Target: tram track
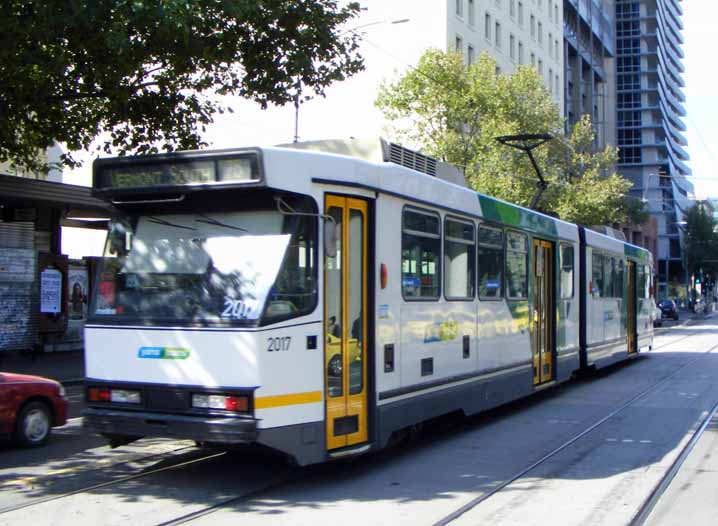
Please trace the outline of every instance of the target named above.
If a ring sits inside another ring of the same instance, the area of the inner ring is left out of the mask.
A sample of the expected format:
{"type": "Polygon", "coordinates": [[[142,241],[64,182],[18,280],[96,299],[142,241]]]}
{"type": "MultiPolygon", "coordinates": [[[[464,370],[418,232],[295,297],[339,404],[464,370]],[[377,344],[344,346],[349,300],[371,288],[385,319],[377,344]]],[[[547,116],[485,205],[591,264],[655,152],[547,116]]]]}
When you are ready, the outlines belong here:
{"type": "Polygon", "coordinates": [[[658,482],[649,496],[635,515],[628,526],[642,526],[646,521],[662,496],[668,488],[678,472],[685,462],[695,447],[710,423],[714,419],[718,413],[718,403],[716,403],[706,416],[671,465],[658,482]]]}
{"type": "MultiPolygon", "coordinates": [[[[157,468],[145,470],[129,475],[118,477],[107,481],[89,485],[68,491],[43,497],[34,498],[27,502],[0,508],[0,515],[17,511],[46,503],[97,490],[125,483],[160,473],[192,465],[225,455],[225,451],[217,452],[215,451],[192,459],[170,464],[157,468]]],[[[156,460],[155,464],[172,459],[176,456],[184,455],[183,451],[189,452],[196,448],[191,445],[155,455],[149,455],[142,457],[86,470],[82,474],[87,474],[131,464],[156,460]]],[[[45,478],[52,480],[55,476],[51,475],[45,478]]],[[[38,476],[35,480],[43,480],[38,476]]]]}
{"type": "MultiPolygon", "coordinates": [[[[489,492],[478,496],[437,521],[432,526],[447,525],[492,497],[588,435],[607,422],[611,420],[640,400],[663,386],[681,372],[718,348],[716,344],[693,358],[618,406],[609,413],[531,464],[499,484],[489,492]]],[[[226,498],[187,513],[158,522],[154,522],[155,526],[176,526],[190,523],[217,512],[251,501],[271,492],[298,481],[306,476],[306,471],[296,471],[288,476],[283,475],[260,486],[226,498]]],[[[18,505],[0,508],[0,515],[37,506],[45,503],[126,483],[161,473],[194,465],[226,455],[227,451],[213,452],[185,461],[172,463],[155,469],[150,469],[104,482],[85,486],[74,490],[45,497],[36,498],[18,505]]],[[[677,462],[669,469],[674,472],[669,478],[667,473],[662,487],[657,486],[650,497],[654,499],[653,505],[643,504],[647,511],[638,522],[632,522],[630,526],[638,526],[642,524],[680,466],[677,462]]],[[[193,450],[195,446],[186,446],[157,455],[158,462],[169,460],[180,452],[193,450]]],[[[694,333],[675,338],[654,348],[659,349],[696,336],[694,333]]],[[[96,469],[105,469],[144,460],[153,459],[152,454],[148,456],[117,463],[111,466],[104,466],[96,469]]],[[[718,409],[718,404],[701,427],[705,429],[705,424],[718,409]]],[[[690,442],[694,445],[697,440],[697,434],[690,442]]],[[[687,454],[680,453],[683,462],[687,454]]]]}
{"type": "MultiPolygon", "coordinates": [[[[659,389],[684,370],[711,353],[718,348],[718,343],[677,368],[671,373],[644,389],[604,416],[534,462],[498,484],[491,490],[474,498],[433,523],[432,526],[446,526],[465,514],[499,493],[515,482],[524,477],[556,456],[606,423],[612,420],[643,398],[659,389]]],[[[648,515],[659,498],[698,439],[710,420],[713,414],[718,411],[718,403],[712,410],[676,460],[676,466],[671,466],[663,479],[654,490],[643,506],[647,510],[644,517],[640,512],[635,516],[641,519],[641,522],[632,522],[630,526],[640,526],[648,515]]]]}
{"type": "MultiPolygon", "coordinates": [[[[621,413],[646,396],[660,388],[681,372],[702,358],[718,349],[718,343],[676,369],[672,373],[649,386],[628,400],[605,416],[536,461],[499,485],[489,492],[478,497],[432,524],[432,526],[444,526],[449,524],[459,517],[477,506],[552,458],[591,433],[607,422],[615,418],[621,413]]],[[[265,486],[213,504],[209,506],[163,522],[157,523],[153,526],[176,526],[187,524],[227,508],[251,501],[256,498],[300,479],[303,476],[299,473],[288,478],[276,481],[265,486]]],[[[694,333],[673,339],[657,348],[662,348],[696,336],[694,333]]],[[[641,526],[641,522],[630,526],[641,526]]]]}

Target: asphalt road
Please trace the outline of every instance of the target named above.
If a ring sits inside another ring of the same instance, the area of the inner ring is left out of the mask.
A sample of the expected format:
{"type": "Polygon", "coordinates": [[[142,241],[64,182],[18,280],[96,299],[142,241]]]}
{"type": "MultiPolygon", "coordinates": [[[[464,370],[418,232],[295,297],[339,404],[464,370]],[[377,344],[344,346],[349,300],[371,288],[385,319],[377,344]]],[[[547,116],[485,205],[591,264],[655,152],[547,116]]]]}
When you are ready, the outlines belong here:
{"type": "MultiPolygon", "coordinates": [[[[656,349],[627,364],[564,385],[490,413],[430,429],[417,440],[358,460],[293,470],[278,456],[249,451],[228,454],[198,450],[190,443],[146,439],[111,451],[101,439],[85,434],[76,419],[56,432],[50,445],[36,450],[0,449],[0,525],[30,524],[75,525],[93,524],[144,525],[196,524],[289,525],[433,525],[480,497],[492,495],[448,524],[626,525],[694,431],[704,412],[718,401],[718,351],[708,352],[718,343],[716,319],[665,324],[656,337],[656,349]],[[592,426],[596,427],[571,443],[572,439],[592,426]]],[[[710,516],[718,507],[706,498],[686,504],[710,516]]],[[[702,469],[714,464],[696,461],[688,485],[708,476],[702,469]]],[[[69,389],[73,412],[81,410],[80,390],[69,389]]],[[[709,459],[711,442],[701,451],[709,459]]]]}

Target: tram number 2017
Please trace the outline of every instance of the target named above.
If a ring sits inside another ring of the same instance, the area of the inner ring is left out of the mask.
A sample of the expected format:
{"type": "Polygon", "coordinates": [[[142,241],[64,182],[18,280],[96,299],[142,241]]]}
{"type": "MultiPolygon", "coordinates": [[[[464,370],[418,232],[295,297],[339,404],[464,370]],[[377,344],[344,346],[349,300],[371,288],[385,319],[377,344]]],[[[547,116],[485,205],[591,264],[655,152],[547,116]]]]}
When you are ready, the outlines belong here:
{"type": "Polygon", "coordinates": [[[291,342],[291,337],[276,337],[274,338],[268,338],[268,352],[281,351],[289,351],[291,342]]]}

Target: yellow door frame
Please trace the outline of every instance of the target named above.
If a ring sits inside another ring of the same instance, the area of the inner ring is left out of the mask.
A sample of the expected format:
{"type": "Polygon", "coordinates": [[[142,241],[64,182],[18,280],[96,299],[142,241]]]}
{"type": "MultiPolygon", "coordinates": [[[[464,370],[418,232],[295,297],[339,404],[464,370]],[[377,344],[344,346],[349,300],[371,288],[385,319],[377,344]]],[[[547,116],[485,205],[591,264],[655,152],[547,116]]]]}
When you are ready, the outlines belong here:
{"type": "Polygon", "coordinates": [[[533,239],[532,262],[533,285],[532,348],[534,373],[533,380],[534,385],[544,384],[553,380],[554,376],[555,304],[555,252],[554,243],[540,239],[533,239]]]}
{"type": "Polygon", "coordinates": [[[330,328],[327,300],[330,282],[327,278],[327,259],[325,254],[324,289],[324,325],[325,357],[324,361],[326,428],[326,448],[330,450],[367,442],[368,437],[367,422],[367,286],[368,260],[367,254],[368,238],[368,204],[364,200],[328,194],[325,198],[325,213],[329,214],[330,208],[339,208],[341,212],[341,229],[337,234],[341,239],[340,265],[341,271],[340,289],[341,299],[341,318],[338,329],[330,328]],[[350,257],[350,218],[352,211],[359,212],[362,218],[361,269],[359,333],[360,337],[351,334],[356,320],[349,320],[350,295],[355,295],[357,291],[351,289],[350,277],[352,272],[350,257]],[[329,362],[335,353],[338,346],[341,351],[341,396],[330,396],[329,385],[329,362]],[[357,364],[361,369],[361,391],[351,394],[352,370],[356,370],[357,364]]]}
{"type": "Polygon", "coordinates": [[[628,276],[627,285],[627,328],[627,341],[628,353],[633,353],[637,352],[637,293],[636,270],[635,262],[627,260],[627,272],[628,276]]]}

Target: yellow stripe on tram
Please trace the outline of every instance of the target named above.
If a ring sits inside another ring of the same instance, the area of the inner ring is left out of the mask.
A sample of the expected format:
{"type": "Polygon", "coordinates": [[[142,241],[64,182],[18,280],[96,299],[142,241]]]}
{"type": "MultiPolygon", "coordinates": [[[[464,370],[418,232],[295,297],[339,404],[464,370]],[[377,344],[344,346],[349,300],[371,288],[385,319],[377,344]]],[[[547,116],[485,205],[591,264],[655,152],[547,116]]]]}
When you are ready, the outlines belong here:
{"type": "Polygon", "coordinates": [[[297,393],[282,395],[259,397],[254,400],[255,409],[263,409],[311,403],[317,403],[322,401],[322,391],[313,391],[311,392],[297,393]]]}

